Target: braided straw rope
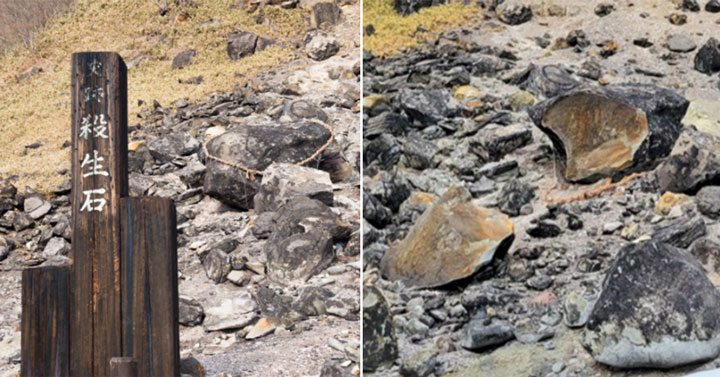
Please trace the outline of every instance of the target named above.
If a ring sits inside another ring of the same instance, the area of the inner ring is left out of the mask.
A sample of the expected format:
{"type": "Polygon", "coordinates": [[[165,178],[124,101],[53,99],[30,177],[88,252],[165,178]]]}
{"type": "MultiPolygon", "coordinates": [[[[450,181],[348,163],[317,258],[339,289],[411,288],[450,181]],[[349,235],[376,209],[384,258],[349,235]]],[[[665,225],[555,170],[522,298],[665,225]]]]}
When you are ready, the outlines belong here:
{"type": "MultiPolygon", "coordinates": [[[[265,172],[249,168],[241,164],[231,162],[210,154],[207,148],[208,141],[203,144],[203,151],[206,157],[210,159],[229,166],[242,170],[246,172],[246,178],[250,180],[254,180],[254,176],[257,175],[262,176],[265,172]]],[[[311,122],[312,122],[325,128],[330,132],[330,136],[326,143],[308,158],[296,164],[300,166],[307,164],[315,159],[324,151],[328,148],[334,139],[335,135],[334,129],[329,125],[316,119],[305,120],[311,122]]]]}

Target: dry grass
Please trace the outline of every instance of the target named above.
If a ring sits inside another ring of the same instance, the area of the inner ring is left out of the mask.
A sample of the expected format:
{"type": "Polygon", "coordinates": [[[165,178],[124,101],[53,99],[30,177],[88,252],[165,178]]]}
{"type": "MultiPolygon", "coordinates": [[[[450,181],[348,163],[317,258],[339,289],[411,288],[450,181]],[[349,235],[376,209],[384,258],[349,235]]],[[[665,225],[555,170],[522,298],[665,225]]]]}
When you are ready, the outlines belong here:
{"type": "Polygon", "coordinates": [[[116,51],[128,62],[143,56],[150,58],[128,72],[129,119],[132,123],[139,111],[138,98],[150,104],[154,98],[166,107],[181,97],[193,101],[215,91],[229,90],[243,79],[236,78],[235,73],[250,75],[263,69],[290,61],[295,53],[291,50],[276,46],[236,62],[231,62],[226,55],[226,36],[235,29],[252,31],[280,42],[298,38],[308,28],[309,16],[306,10],[265,9],[265,23],[257,25],[252,16],[240,8],[238,0],[194,0],[196,7],[177,7],[170,0],[171,11],[163,17],[159,15],[158,8],[152,0],[78,0],[68,12],[50,21],[44,30],[35,36],[33,50],[23,46],[4,52],[0,59],[0,176],[19,175],[17,186],[23,188],[27,185],[46,194],[64,179],[57,175],[57,170],[70,167],[70,151],[60,147],[70,136],[70,54],[79,51],[116,51]],[[177,53],[190,48],[199,52],[191,65],[181,70],[171,70],[171,61],[177,53]],[[41,67],[43,72],[27,80],[18,81],[18,77],[33,66],[41,67]],[[178,79],[185,79],[202,74],[204,81],[201,85],[178,84],[178,79]],[[41,141],[44,145],[23,155],[24,146],[41,141]],[[176,15],[189,13],[189,21],[179,21],[176,15]]]}
{"type": "Polygon", "coordinates": [[[33,44],[33,35],[40,28],[50,19],[66,8],[73,0],[0,0],[0,51],[17,44],[22,43],[32,48],[33,44]]]}
{"type": "Polygon", "coordinates": [[[363,40],[364,49],[372,52],[378,56],[387,56],[396,54],[408,49],[419,47],[427,40],[431,41],[439,33],[459,26],[475,18],[480,19],[479,9],[474,6],[465,6],[455,3],[439,6],[424,8],[417,12],[404,17],[395,12],[393,5],[393,0],[363,0],[363,26],[372,25],[376,31],[370,36],[365,36],[363,40]],[[419,32],[418,27],[427,31],[419,32]]]}

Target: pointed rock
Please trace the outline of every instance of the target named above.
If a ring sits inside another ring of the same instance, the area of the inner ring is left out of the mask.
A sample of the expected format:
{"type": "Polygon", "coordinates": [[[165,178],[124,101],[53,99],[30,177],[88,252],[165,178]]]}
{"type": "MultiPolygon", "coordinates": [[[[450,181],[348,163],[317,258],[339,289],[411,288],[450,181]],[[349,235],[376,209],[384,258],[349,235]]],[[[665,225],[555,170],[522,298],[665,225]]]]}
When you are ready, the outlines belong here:
{"type": "Polygon", "coordinates": [[[406,284],[419,287],[429,287],[440,286],[470,276],[491,261],[496,253],[505,252],[514,238],[512,221],[505,215],[496,210],[480,207],[468,202],[470,195],[466,189],[456,186],[448,189],[441,199],[420,217],[405,239],[389,248],[382,260],[381,265],[383,273],[389,280],[403,280],[406,284]]]}

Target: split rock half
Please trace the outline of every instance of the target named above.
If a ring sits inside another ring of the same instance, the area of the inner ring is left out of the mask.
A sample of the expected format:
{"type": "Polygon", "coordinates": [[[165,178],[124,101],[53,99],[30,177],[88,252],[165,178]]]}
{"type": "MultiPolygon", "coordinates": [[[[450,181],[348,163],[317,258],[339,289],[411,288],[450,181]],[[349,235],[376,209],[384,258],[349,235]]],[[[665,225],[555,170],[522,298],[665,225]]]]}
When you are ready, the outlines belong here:
{"type": "Polygon", "coordinates": [[[506,251],[514,238],[514,225],[506,215],[494,209],[483,208],[469,202],[470,194],[466,189],[459,187],[450,187],[440,200],[422,215],[404,240],[390,247],[381,261],[382,272],[388,279],[404,281],[408,285],[420,287],[431,287],[440,286],[472,275],[491,261],[496,253],[506,251]]]}
{"type": "Polygon", "coordinates": [[[625,84],[598,88],[579,88],[540,103],[528,110],[530,117],[538,127],[550,137],[556,149],[565,159],[565,178],[572,182],[589,183],[605,177],[617,177],[632,171],[641,170],[653,166],[655,162],[669,154],[682,129],[681,121],[690,103],[686,99],[670,90],[649,85],[625,84]]]}

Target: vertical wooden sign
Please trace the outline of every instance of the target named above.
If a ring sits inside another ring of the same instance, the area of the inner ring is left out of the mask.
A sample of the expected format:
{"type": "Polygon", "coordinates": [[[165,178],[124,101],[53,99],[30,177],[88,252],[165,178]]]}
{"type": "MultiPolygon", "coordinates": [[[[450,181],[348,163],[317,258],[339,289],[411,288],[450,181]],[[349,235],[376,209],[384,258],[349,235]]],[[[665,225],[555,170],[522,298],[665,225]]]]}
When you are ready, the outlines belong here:
{"type": "Polygon", "coordinates": [[[85,52],[72,55],[72,213],[72,275],[70,333],[71,342],[70,373],[74,376],[110,376],[109,359],[122,355],[120,271],[121,248],[119,207],[121,198],[128,195],[127,148],[127,69],[121,57],[117,53],[103,52],[85,52]]]}
{"type": "Polygon", "coordinates": [[[135,358],[139,375],[150,377],[180,376],[178,309],[176,208],[171,199],[155,197],[121,198],[121,220],[122,249],[121,270],[123,333],[123,355],[135,358]]]}
{"type": "Polygon", "coordinates": [[[69,339],[69,304],[70,266],[52,266],[26,269],[22,271],[21,368],[21,377],[43,376],[50,377],[65,377],[69,375],[69,367],[68,363],[70,350],[69,339]]]}

